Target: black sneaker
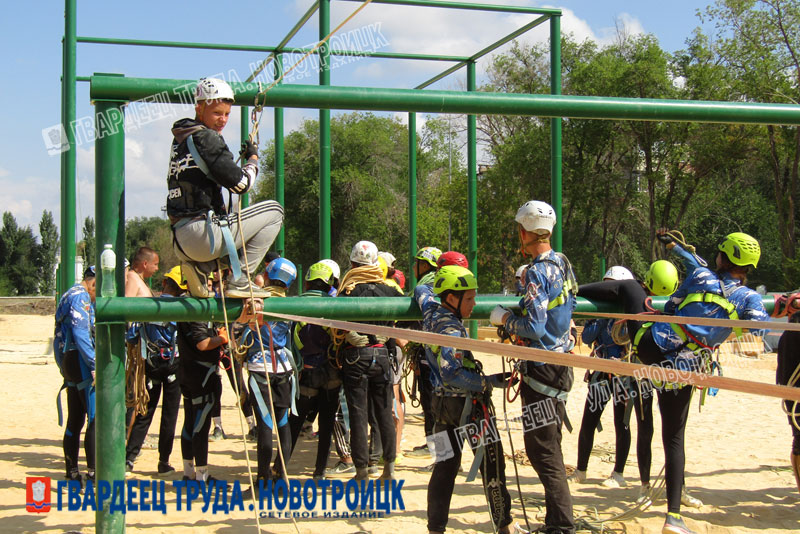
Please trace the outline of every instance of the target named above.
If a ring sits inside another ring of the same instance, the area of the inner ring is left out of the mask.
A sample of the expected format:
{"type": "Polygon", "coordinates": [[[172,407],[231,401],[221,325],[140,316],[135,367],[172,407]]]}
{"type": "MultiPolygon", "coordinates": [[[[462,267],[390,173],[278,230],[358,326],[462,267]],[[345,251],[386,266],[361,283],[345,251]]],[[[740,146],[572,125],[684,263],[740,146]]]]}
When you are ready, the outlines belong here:
{"type": "Polygon", "coordinates": [[[130,460],[126,460],[125,465],[125,469],[126,473],[130,473],[133,471],[134,463],[134,462],[130,460]]]}
{"type": "Polygon", "coordinates": [[[166,477],[171,475],[175,473],[175,470],[169,463],[160,461],[158,463],[156,477],[166,477]]]}
{"type": "Polygon", "coordinates": [[[326,469],[324,473],[325,477],[342,478],[349,478],[357,471],[353,463],[348,463],[343,461],[339,461],[333,468],[326,469]]]}
{"type": "Polygon", "coordinates": [[[410,451],[404,453],[404,456],[411,457],[426,457],[430,456],[430,451],[426,443],[425,445],[415,447],[410,451]]]}
{"type": "Polygon", "coordinates": [[[227,439],[227,435],[224,433],[223,429],[219,427],[215,427],[213,432],[209,437],[209,441],[213,441],[215,442],[220,440],[227,439]]]}
{"type": "Polygon", "coordinates": [[[252,442],[257,442],[258,437],[257,432],[257,427],[254,426],[254,427],[250,429],[246,436],[246,440],[252,442]]]}

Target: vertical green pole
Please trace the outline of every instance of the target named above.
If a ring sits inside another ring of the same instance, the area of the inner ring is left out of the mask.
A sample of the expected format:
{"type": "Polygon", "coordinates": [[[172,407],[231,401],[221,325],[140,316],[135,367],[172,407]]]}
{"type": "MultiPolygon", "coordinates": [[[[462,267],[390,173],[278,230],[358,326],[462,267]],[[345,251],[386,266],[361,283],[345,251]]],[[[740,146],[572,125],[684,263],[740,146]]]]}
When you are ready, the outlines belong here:
{"type": "MultiPolygon", "coordinates": [[[[477,118],[475,114],[467,115],[468,177],[467,205],[468,213],[468,259],[470,267],[473,273],[478,277],[477,260],[477,118]]],[[[467,91],[476,91],[476,61],[470,61],[467,65],[467,91]]],[[[469,324],[470,337],[477,338],[477,321],[473,320],[469,324]]]]}
{"type": "MultiPolygon", "coordinates": [[[[242,143],[249,140],[249,110],[248,106],[241,106],[240,111],[241,124],[240,127],[240,137],[242,143]]],[[[250,193],[245,193],[241,198],[241,205],[243,209],[250,205],[250,193]]],[[[243,161],[242,164],[247,163],[243,161]]]]}
{"type": "Polygon", "coordinates": [[[606,265],[606,260],[605,256],[601,256],[600,259],[600,279],[601,277],[601,280],[605,273],[607,268],[606,265]]]}
{"type": "Polygon", "coordinates": [[[408,161],[409,173],[408,177],[409,225],[409,269],[407,272],[408,288],[413,289],[417,282],[414,270],[415,261],[414,257],[417,251],[417,173],[416,166],[417,160],[416,147],[417,143],[416,126],[416,113],[410,112],[408,116],[408,161]]]}
{"type": "Polygon", "coordinates": [[[61,197],[61,264],[66,267],[61,269],[62,281],[61,288],[64,292],[75,283],[76,229],[76,156],[77,150],[74,127],[76,116],[76,56],[77,38],[76,34],[77,0],[65,0],[65,32],[63,45],[62,110],[62,125],[66,133],[68,148],[61,155],[62,192],[61,197]]]}
{"type": "MultiPolygon", "coordinates": [[[[319,220],[320,258],[330,258],[331,252],[331,190],[330,175],[331,141],[331,115],[329,109],[321,109],[319,113],[320,121],[319,172],[320,186],[319,199],[320,203],[319,214],[319,220]]],[[[319,85],[324,86],[330,85],[330,77],[329,46],[326,42],[319,50],[319,85]]],[[[319,0],[319,40],[323,40],[330,33],[330,0],[319,0]]]]}
{"type": "MultiPolygon", "coordinates": [[[[98,261],[105,243],[113,243],[117,259],[115,273],[117,297],[124,296],[124,270],[123,266],[125,245],[124,216],[124,165],[125,155],[123,102],[97,101],[96,106],[96,119],[97,131],[95,167],[96,179],[95,211],[97,224],[96,255],[98,261]]],[[[101,324],[96,328],[96,437],[97,453],[96,480],[115,481],[125,481],[125,363],[124,324],[101,324]]],[[[103,508],[96,511],[96,529],[98,533],[122,533],[125,529],[125,517],[119,510],[112,514],[107,503],[103,508]]],[[[102,287],[102,269],[97,269],[97,288],[102,287]]],[[[120,499],[124,495],[114,495],[110,504],[115,504],[114,499],[120,499]]],[[[102,322],[101,311],[96,319],[102,322]]]]}
{"type": "MultiPolygon", "coordinates": [[[[563,228],[562,211],[562,118],[551,118],[551,202],[556,214],[557,222],[550,242],[554,250],[562,252],[562,232],[563,228]]],[[[551,95],[561,95],[561,41],[560,16],[553,16],[550,20],[551,50],[551,95]]]]}
{"type": "MultiPolygon", "coordinates": [[[[281,206],[285,206],[284,201],[285,168],[284,165],[284,108],[274,108],[274,137],[275,159],[275,199],[281,206]]],[[[284,221],[277,238],[275,248],[276,252],[283,256],[285,251],[285,228],[286,222],[284,221]]],[[[275,68],[275,78],[278,79],[283,75],[283,59],[281,54],[276,54],[274,62],[275,68]]]]}

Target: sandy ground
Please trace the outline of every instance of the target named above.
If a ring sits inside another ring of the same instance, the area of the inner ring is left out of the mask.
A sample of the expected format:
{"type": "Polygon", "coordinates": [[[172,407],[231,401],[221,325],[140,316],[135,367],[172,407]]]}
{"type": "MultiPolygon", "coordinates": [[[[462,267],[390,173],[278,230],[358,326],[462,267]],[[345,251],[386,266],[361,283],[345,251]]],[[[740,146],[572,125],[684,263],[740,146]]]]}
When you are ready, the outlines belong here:
{"type": "MultiPolygon", "coordinates": [[[[800,527],[797,490],[788,464],[791,434],[777,400],[723,391],[715,398],[709,399],[700,414],[694,399],[687,432],[687,484],[704,504],[700,509],[683,509],[688,525],[699,533],[797,532],[800,527]]],[[[0,375],[4,376],[0,397],[3,413],[0,440],[0,532],[95,532],[93,513],[60,511],[38,514],[25,512],[25,476],[50,476],[55,481],[63,476],[62,429],[58,428],[53,400],[61,380],[48,346],[52,332],[52,317],[0,315],[0,375]]],[[[403,457],[398,466],[398,478],[404,479],[403,495],[406,510],[382,519],[320,519],[298,521],[299,532],[355,533],[426,532],[426,489],[430,474],[423,469],[429,459],[403,457]]],[[[634,442],[625,473],[630,483],[627,488],[608,489],[599,485],[612,470],[614,441],[612,411],[608,408],[603,415],[604,432],[597,434],[587,483],[572,487],[576,515],[594,508],[603,514],[622,511],[633,503],[639,492],[634,442]]],[[[167,489],[169,513],[129,512],[126,518],[128,532],[256,532],[255,520],[251,512],[236,512],[230,515],[174,511],[174,492],[167,489]]],[[[452,503],[449,532],[492,532],[480,482],[465,483],[460,477],[452,503]]],[[[247,475],[241,439],[230,439],[210,444],[210,470],[216,478],[245,482],[247,475]]],[[[724,357],[725,375],[770,383],[774,380],[775,354],[755,358],[724,357]]],[[[577,434],[587,390],[577,370],[578,380],[568,403],[568,413],[576,428],[573,434],[564,433],[563,449],[568,467],[576,463],[577,434]]],[[[666,506],[663,499],[631,521],[606,524],[621,533],[660,533],[666,506]]],[[[542,489],[530,465],[519,465],[520,482],[531,522],[542,512],[542,489]]],[[[309,477],[316,444],[302,437],[288,470],[299,477],[309,477]]],[[[408,450],[424,441],[419,409],[409,408],[403,450],[408,450]]],[[[222,418],[227,432],[241,438],[233,394],[226,379],[222,418]]],[[[145,449],[136,464],[135,478],[149,479],[155,471],[158,451],[145,449]]],[[[524,523],[510,460],[506,467],[512,497],[514,522],[524,523]]],[[[289,519],[261,520],[264,532],[288,533],[296,531],[289,519]]],[[[663,463],[659,418],[656,414],[656,436],[653,443],[653,478],[663,463]]],[[[483,355],[487,370],[499,369],[499,360],[495,356],[483,355]]],[[[177,440],[170,462],[178,468],[182,464],[177,440]]],[[[500,392],[494,393],[498,413],[503,413],[500,392]]],[[[521,433],[513,434],[515,448],[522,448],[521,433]]],[[[472,458],[470,453],[464,454],[463,466],[466,471],[472,458]]],[[[504,449],[509,453],[508,437],[503,435],[504,449]]],[[[250,458],[254,462],[254,446],[250,446],[250,458]]]]}

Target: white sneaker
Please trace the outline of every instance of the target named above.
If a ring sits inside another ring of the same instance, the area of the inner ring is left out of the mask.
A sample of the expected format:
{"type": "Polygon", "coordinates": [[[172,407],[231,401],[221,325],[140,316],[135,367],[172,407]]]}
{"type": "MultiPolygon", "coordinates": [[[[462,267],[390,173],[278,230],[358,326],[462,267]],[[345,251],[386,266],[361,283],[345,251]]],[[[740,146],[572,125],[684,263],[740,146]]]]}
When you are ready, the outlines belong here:
{"type": "Polygon", "coordinates": [[[611,475],[604,481],[602,482],[602,486],[609,488],[620,488],[627,487],[627,483],[624,478],[622,474],[612,471],[611,475]]]}
{"type": "Polygon", "coordinates": [[[686,486],[683,486],[681,496],[681,504],[688,507],[696,508],[700,508],[703,506],[703,502],[697,498],[690,495],[687,490],[686,486]]]}
{"type": "Polygon", "coordinates": [[[652,488],[650,484],[642,485],[640,488],[640,492],[636,502],[638,504],[646,502],[650,502],[652,500],[651,495],[652,488]]]}
{"type": "Polygon", "coordinates": [[[586,480],[587,471],[581,471],[576,469],[573,474],[568,477],[567,478],[568,483],[584,483],[586,480]]]}
{"type": "Polygon", "coordinates": [[[268,298],[273,295],[271,292],[254,284],[251,283],[243,287],[228,286],[225,290],[225,296],[229,298],[241,298],[245,299],[251,297],[251,289],[253,298],[268,298]]]}

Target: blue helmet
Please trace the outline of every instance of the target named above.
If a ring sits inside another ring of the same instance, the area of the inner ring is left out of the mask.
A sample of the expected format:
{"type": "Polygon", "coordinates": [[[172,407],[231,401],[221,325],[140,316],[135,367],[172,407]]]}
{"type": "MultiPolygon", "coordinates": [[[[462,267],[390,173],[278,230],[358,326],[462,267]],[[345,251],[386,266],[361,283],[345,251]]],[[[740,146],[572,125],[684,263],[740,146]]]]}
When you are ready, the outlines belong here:
{"type": "Polygon", "coordinates": [[[279,257],[270,262],[267,266],[266,273],[270,280],[280,280],[285,284],[287,288],[291,286],[297,275],[297,270],[295,264],[286,258],[279,257]]]}

